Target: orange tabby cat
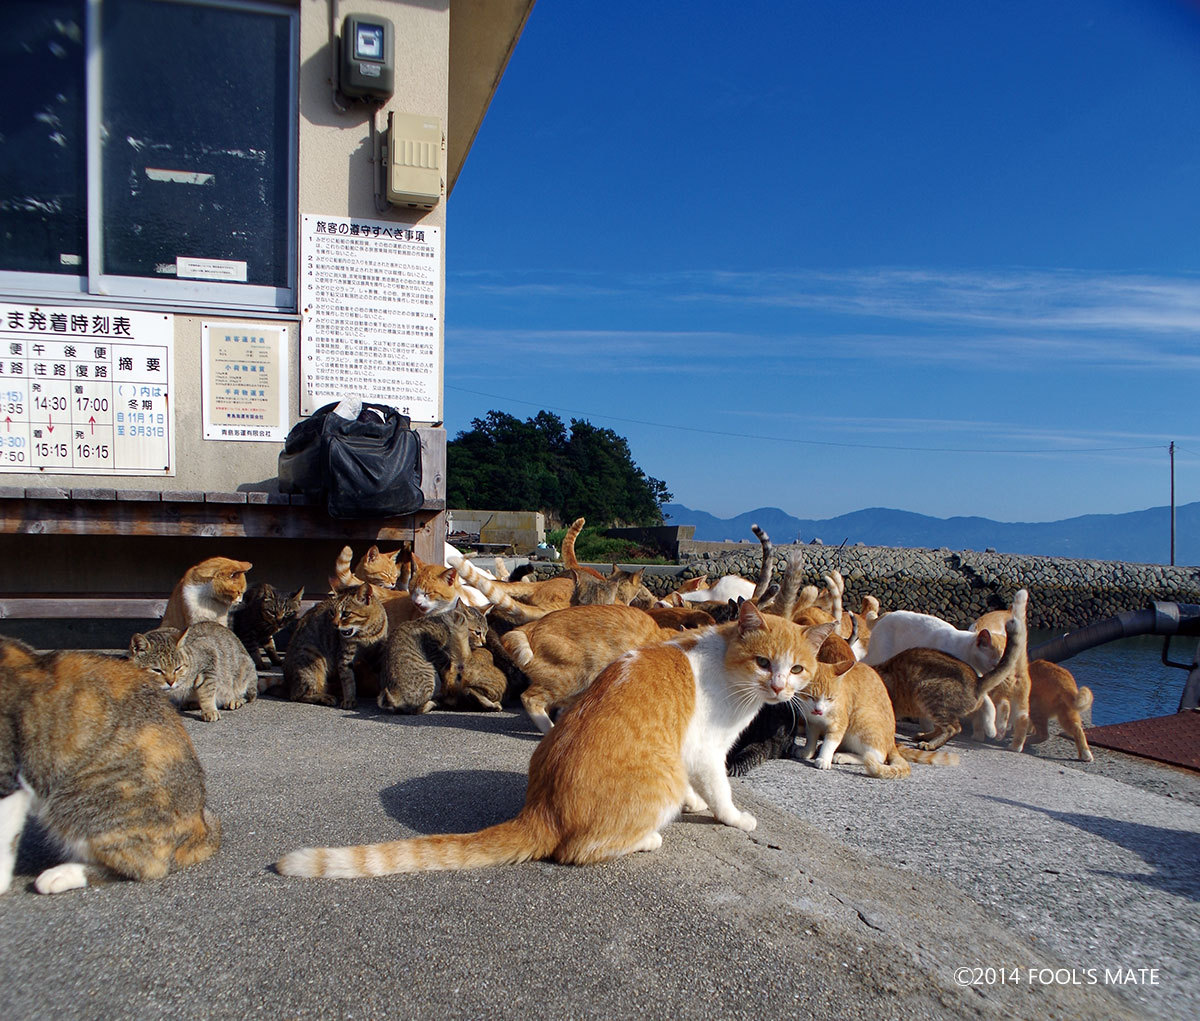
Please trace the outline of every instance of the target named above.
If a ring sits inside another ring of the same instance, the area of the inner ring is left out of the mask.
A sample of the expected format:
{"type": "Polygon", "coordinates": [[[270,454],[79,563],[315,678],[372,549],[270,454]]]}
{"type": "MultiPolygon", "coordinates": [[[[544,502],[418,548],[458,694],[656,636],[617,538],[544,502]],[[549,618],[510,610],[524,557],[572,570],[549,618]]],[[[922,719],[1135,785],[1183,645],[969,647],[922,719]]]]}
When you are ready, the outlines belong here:
{"type": "Polygon", "coordinates": [[[640,609],[619,605],[568,606],[508,632],[500,639],[504,649],[529,679],[529,686],[521,695],[522,702],[532,721],[544,734],[551,729],[550,711],[587,687],[610,663],[629,650],[649,643],[677,637],[677,632],[661,628],[655,620],[640,609]]]}
{"type": "MultiPolygon", "coordinates": [[[[995,709],[995,725],[996,735],[1002,738],[1011,724],[1013,737],[1009,748],[1015,752],[1022,752],[1031,725],[1030,712],[1030,696],[1031,682],[1027,655],[1023,655],[1018,659],[1013,676],[990,693],[990,699],[995,709]]],[[[970,627],[974,632],[989,631],[994,637],[996,646],[1002,651],[1005,643],[1005,625],[1011,616],[1011,610],[996,610],[984,614],[970,627]]]]}
{"type": "MultiPolygon", "coordinates": [[[[805,720],[806,743],[799,757],[813,760],[818,769],[829,769],[833,763],[857,762],[864,765],[869,776],[879,778],[900,778],[910,775],[909,760],[930,764],[957,764],[958,756],[949,753],[924,751],[895,745],[895,713],[885,685],[873,668],[856,661],[849,645],[835,633],[823,638],[818,657],[822,665],[812,683],[797,697],[805,720]],[[846,749],[835,757],[839,747],[846,749]]],[[[831,625],[823,625],[813,630],[820,636],[831,625]]]]}
{"type": "Polygon", "coordinates": [[[757,824],[753,816],[736,808],[725,769],[725,753],[762,704],[786,702],[807,683],[816,667],[814,651],[799,628],[781,618],[761,615],[752,603],[745,603],[736,622],[637,650],[612,663],[540,742],[531,759],[525,807],[513,820],[474,833],[434,835],[359,847],[302,849],[288,854],[275,865],[280,874],[345,878],[406,872],[468,868],[545,858],[568,864],[594,863],[662,845],[661,829],[685,809],[699,812],[709,807],[718,821],[750,832],[757,824]]]}
{"type": "Polygon", "coordinates": [[[223,557],[211,557],[191,567],[176,585],[168,601],[160,627],[175,627],[182,631],[200,620],[211,620],[227,626],[230,608],[240,601],[246,589],[246,573],[252,568],[252,564],[223,557]]]}
{"type": "Polygon", "coordinates": [[[542,581],[501,582],[490,578],[475,569],[469,560],[463,558],[456,566],[461,580],[481,593],[493,604],[492,616],[516,624],[526,623],[544,616],[549,612],[569,606],[575,589],[575,578],[570,572],[542,581]]]}
{"type": "Polygon", "coordinates": [[[1077,687],[1073,675],[1066,669],[1057,664],[1041,659],[1028,663],[1031,682],[1030,711],[1033,732],[1027,743],[1036,744],[1044,742],[1049,736],[1048,721],[1051,716],[1055,717],[1067,735],[1074,739],[1079,760],[1090,762],[1094,761],[1084,733],[1080,713],[1092,706],[1093,694],[1088,687],[1077,687]]]}

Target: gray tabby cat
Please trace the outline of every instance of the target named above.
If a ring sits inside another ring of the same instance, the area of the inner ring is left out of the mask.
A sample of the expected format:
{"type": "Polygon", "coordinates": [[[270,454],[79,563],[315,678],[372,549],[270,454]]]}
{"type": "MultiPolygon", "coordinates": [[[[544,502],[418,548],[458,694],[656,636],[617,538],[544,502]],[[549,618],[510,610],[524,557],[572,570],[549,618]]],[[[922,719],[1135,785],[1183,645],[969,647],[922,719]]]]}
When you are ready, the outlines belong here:
{"type": "Polygon", "coordinates": [[[89,878],[119,876],[137,880],[156,879],[212,856],[220,845],[220,820],[205,807],[204,773],[193,746],[177,715],[144,672],[125,660],[79,652],[38,653],[22,643],[0,637],[0,895],[10,890],[19,838],[31,811],[70,859],[38,874],[34,886],[39,893],[56,893],[88,885],[89,878]]]}
{"type": "Polygon", "coordinates": [[[368,583],[336,593],[312,608],[302,618],[288,647],[284,662],[284,679],[290,700],[326,705],[339,704],[342,709],[354,709],[357,704],[356,668],[376,666],[388,634],[387,616],[379,596],[368,583]],[[339,682],[341,694],[340,702],[329,689],[334,678],[339,682]]]}
{"type": "Polygon", "coordinates": [[[257,665],[264,669],[268,668],[267,660],[279,667],[284,662],[275,645],[275,635],[299,616],[304,587],[288,596],[264,581],[248,588],[241,602],[230,614],[230,627],[241,641],[257,665]]]}
{"type": "Polygon", "coordinates": [[[159,628],[145,634],[135,634],[131,639],[128,656],[132,661],[158,678],[171,700],[182,707],[199,706],[203,721],[213,722],[219,719],[218,706],[234,710],[256,699],[258,694],[258,678],[255,664],[237,637],[230,629],[212,621],[200,621],[190,626],[181,636],[175,628],[159,628]]]}
{"type": "Polygon", "coordinates": [[[377,700],[379,707],[394,712],[423,713],[435,708],[435,698],[459,684],[461,674],[471,658],[472,650],[483,648],[488,627],[485,614],[473,607],[460,605],[448,611],[400,623],[389,636],[384,654],[380,693],[377,700]]]}

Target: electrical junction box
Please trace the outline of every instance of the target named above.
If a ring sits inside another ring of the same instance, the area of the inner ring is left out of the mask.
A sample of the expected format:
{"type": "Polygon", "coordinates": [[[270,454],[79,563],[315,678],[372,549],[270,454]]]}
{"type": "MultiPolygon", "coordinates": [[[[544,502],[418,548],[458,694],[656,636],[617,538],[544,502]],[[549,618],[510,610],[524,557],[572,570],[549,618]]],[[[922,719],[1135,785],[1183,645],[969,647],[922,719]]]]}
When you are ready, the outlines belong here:
{"type": "Polygon", "coordinates": [[[440,118],[432,116],[389,112],[388,120],[385,173],[387,201],[392,204],[431,209],[440,201],[443,188],[444,138],[440,118]]]}
{"type": "Polygon", "coordinates": [[[392,23],[388,19],[376,16],[348,14],[343,18],[339,72],[339,89],[347,98],[385,100],[392,95],[394,88],[394,31],[392,23]]]}

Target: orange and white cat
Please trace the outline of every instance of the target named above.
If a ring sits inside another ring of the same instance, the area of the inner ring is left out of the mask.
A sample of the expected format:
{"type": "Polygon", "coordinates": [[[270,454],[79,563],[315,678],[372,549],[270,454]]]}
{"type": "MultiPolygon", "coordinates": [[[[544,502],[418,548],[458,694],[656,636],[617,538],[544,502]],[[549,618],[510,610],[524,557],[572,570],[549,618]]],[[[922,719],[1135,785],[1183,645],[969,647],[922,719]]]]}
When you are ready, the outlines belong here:
{"type": "MultiPolygon", "coordinates": [[[[1014,672],[1005,682],[991,691],[989,700],[994,706],[994,734],[987,726],[987,718],[981,718],[979,713],[975,714],[977,736],[981,729],[989,736],[1003,738],[1011,725],[1012,729],[1011,751],[1022,752],[1031,727],[1030,708],[1031,681],[1027,654],[1018,658],[1014,672]]],[[[983,614],[971,627],[979,636],[992,635],[994,643],[1002,652],[1005,646],[1005,625],[1012,615],[1012,610],[996,610],[983,614]]],[[[982,712],[986,713],[986,703],[982,712]]]]}
{"type": "MultiPolygon", "coordinates": [[[[869,775],[876,778],[900,778],[910,775],[909,761],[931,764],[954,765],[959,761],[955,754],[898,747],[895,740],[896,725],[893,707],[884,683],[874,669],[856,661],[849,645],[835,633],[823,638],[819,653],[820,667],[815,678],[797,698],[805,719],[805,745],[798,757],[813,760],[818,769],[829,769],[833,763],[862,763],[869,775]]],[[[823,625],[813,630],[820,635],[832,625],[823,625]]]]}
{"type": "Polygon", "coordinates": [[[182,631],[198,621],[209,620],[228,626],[229,610],[240,601],[246,590],[246,574],[252,567],[251,563],[217,556],[207,559],[191,567],[174,587],[159,627],[174,627],[182,631]]]}
{"type": "Polygon", "coordinates": [[[786,702],[808,683],[816,668],[815,652],[800,628],[783,619],[760,614],[752,603],[745,603],[735,622],[636,650],[613,662],[564,715],[537,747],[531,760],[525,806],[514,819],[474,833],[434,835],[358,847],[301,849],[287,854],[275,866],[284,875],[342,878],[420,871],[470,868],[540,859],[576,864],[594,863],[637,851],[656,850],[662,843],[661,830],[681,812],[710,810],[718,821],[750,832],[757,824],[753,816],[736,808],[725,768],[725,753],[762,705],[786,702]]]}

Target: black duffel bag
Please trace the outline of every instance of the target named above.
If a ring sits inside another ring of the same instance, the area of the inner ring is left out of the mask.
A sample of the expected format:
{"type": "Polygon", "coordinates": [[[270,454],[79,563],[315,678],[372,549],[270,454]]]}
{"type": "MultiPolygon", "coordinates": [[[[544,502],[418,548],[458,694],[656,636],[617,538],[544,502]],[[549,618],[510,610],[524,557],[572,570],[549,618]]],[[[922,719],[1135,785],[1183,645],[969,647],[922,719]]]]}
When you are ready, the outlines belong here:
{"type": "Polygon", "coordinates": [[[407,417],[388,405],[364,402],[357,418],[351,421],[333,413],[336,403],[327,404],[291,429],[278,460],[278,475],[281,493],[301,493],[312,499],[324,499],[329,516],[339,518],[370,518],[412,513],[423,505],[420,440],[407,417]]]}

